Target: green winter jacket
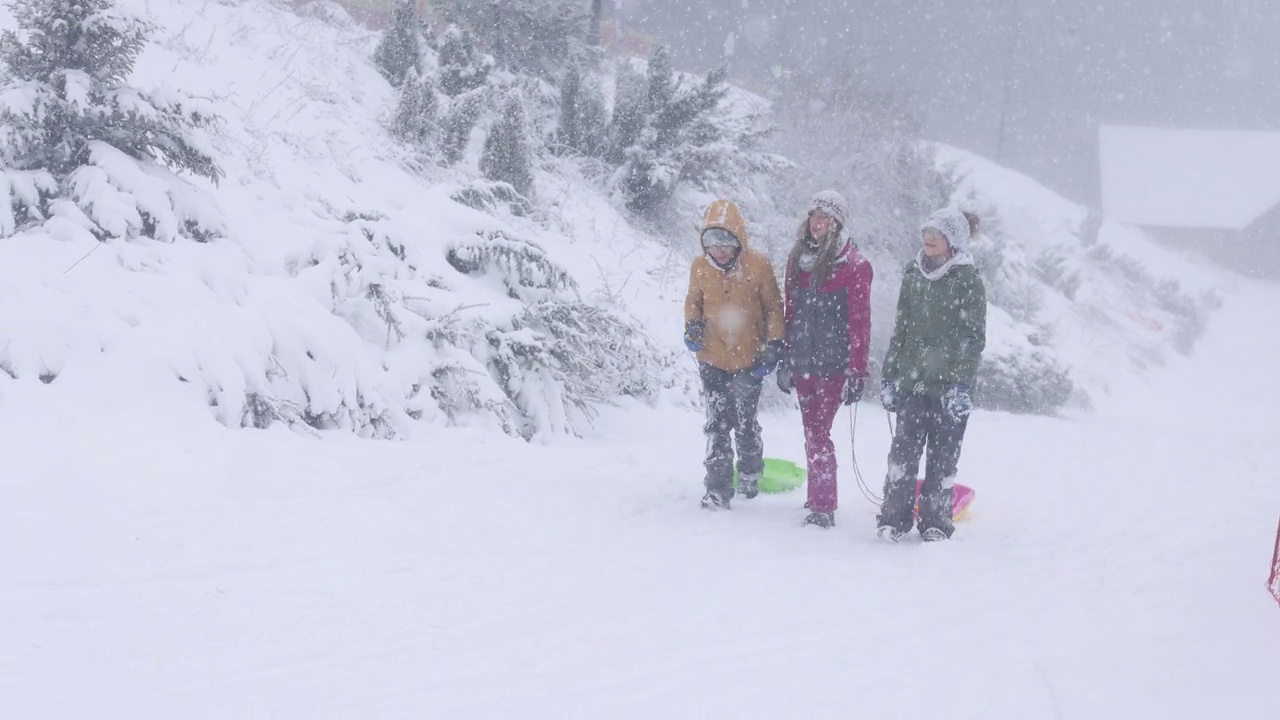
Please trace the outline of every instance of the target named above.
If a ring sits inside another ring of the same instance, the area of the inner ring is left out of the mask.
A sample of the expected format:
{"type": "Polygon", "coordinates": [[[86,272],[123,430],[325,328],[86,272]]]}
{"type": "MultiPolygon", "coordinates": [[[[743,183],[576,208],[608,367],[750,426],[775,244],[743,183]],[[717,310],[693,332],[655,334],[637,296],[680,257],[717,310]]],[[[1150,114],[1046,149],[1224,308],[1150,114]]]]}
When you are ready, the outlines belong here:
{"type": "Polygon", "coordinates": [[[985,288],[971,257],[965,253],[959,253],[939,269],[926,274],[918,258],[906,265],[898,302],[894,330],[882,370],[884,379],[899,381],[898,391],[904,395],[916,394],[940,399],[955,384],[973,385],[986,338],[986,303],[985,288]]]}

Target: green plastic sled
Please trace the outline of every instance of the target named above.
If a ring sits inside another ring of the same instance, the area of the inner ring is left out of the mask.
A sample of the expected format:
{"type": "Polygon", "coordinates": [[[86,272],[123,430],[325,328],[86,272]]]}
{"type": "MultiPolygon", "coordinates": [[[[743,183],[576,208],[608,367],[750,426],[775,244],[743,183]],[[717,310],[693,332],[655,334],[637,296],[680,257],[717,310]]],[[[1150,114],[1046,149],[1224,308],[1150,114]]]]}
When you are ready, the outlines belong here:
{"type": "MultiPolygon", "coordinates": [[[[788,460],[773,458],[764,458],[764,466],[762,476],[759,483],[759,491],[767,493],[779,493],[791,491],[799,487],[805,483],[807,474],[805,469],[788,460]]],[[[734,477],[734,486],[736,491],[738,482],[738,473],[735,466],[734,477]]]]}

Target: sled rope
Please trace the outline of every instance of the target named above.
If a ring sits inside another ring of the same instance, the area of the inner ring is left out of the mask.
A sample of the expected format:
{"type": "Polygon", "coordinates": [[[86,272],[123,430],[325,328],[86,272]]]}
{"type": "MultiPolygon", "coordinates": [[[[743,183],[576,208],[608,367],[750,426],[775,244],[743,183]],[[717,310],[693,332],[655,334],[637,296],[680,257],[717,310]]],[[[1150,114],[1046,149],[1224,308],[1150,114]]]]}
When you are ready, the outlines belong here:
{"type": "Polygon", "coordinates": [[[1280,525],[1278,525],[1277,530],[1275,549],[1273,553],[1271,572],[1267,584],[1267,589],[1279,604],[1280,602],[1280,525]]]}
{"type": "Polygon", "coordinates": [[[850,423],[851,456],[853,473],[860,491],[864,497],[869,502],[878,507],[882,505],[883,499],[871,490],[867,484],[861,472],[857,461],[855,435],[858,403],[853,403],[848,415],[850,423]]]}

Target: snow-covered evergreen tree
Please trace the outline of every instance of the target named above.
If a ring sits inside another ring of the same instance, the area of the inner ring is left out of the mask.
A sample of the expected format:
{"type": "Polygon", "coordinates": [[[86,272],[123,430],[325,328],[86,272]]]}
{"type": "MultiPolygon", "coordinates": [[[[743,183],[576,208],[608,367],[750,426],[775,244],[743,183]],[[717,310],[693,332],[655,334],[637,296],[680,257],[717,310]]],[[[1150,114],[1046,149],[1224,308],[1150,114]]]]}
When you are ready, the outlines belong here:
{"type": "Polygon", "coordinates": [[[440,47],[438,59],[441,91],[452,97],[482,86],[487,82],[490,69],[490,60],[476,49],[473,36],[464,29],[455,24],[446,29],[440,47]]]}
{"type": "Polygon", "coordinates": [[[413,0],[396,0],[392,12],[391,23],[384,33],[375,50],[374,59],[379,72],[394,86],[399,87],[410,70],[418,70],[420,62],[420,27],[413,0]]]}
{"type": "Polygon", "coordinates": [[[441,142],[442,160],[447,166],[457,163],[464,155],[473,130],[485,105],[487,89],[480,87],[453,98],[441,123],[441,142]]]}
{"type": "Polygon", "coordinates": [[[170,241],[181,234],[202,239],[221,233],[222,218],[211,202],[173,173],[181,170],[216,181],[223,175],[195,130],[213,125],[218,120],[209,103],[169,89],[148,92],[125,84],[152,28],[148,23],[114,6],[112,0],[16,0],[13,11],[23,33],[6,31],[0,39],[0,62],[8,72],[0,87],[0,173],[4,197],[0,201],[0,236],[53,217],[90,232],[100,239],[143,235],[170,241]]]}
{"type": "MultiPolygon", "coordinates": [[[[651,56],[647,74],[646,109],[643,128],[635,141],[620,153],[625,159],[616,176],[630,209],[639,213],[651,213],[663,205],[681,180],[704,181],[708,176],[709,167],[700,151],[722,141],[726,137],[723,129],[712,117],[712,113],[728,91],[725,69],[715,70],[707,74],[701,83],[686,87],[675,79],[668,49],[659,46],[651,56]]],[[[622,106],[621,111],[632,113],[632,107],[622,106]]],[[[733,146],[723,146],[723,151],[734,152],[733,146]]]]}
{"type": "Polygon", "coordinates": [[[673,65],[669,48],[665,45],[659,45],[651,54],[646,68],[648,108],[655,114],[670,106],[676,90],[676,84],[673,65]]]}
{"type": "Polygon", "coordinates": [[[604,153],[608,143],[608,114],[604,91],[599,77],[591,72],[584,76],[577,104],[577,114],[579,151],[584,155],[591,157],[599,157],[604,153]]]}
{"type": "Polygon", "coordinates": [[[449,18],[468,27],[491,53],[502,68],[518,73],[526,73],[548,78],[553,76],[578,49],[585,46],[588,19],[581,2],[574,0],[444,0],[441,4],[449,18]]]}
{"type": "Polygon", "coordinates": [[[483,149],[479,167],[487,179],[506,182],[523,195],[529,196],[533,189],[533,154],[528,142],[528,130],[523,102],[519,94],[513,91],[506,96],[499,116],[490,128],[483,149]]]}
{"type": "Polygon", "coordinates": [[[620,166],[625,162],[627,150],[637,144],[644,128],[648,105],[648,89],[645,77],[632,69],[630,63],[624,63],[619,66],[617,73],[614,108],[609,127],[606,160],[615,167],[620,166]]]}
{"type": "Polygon", "coordinates": [[[566,69],[560,85],[560,109],[557,128],[557,141],[559,150],[587,156],[597,156],[604,150],[607,116],[603,92],[598,79],[584,70],[579,63],[571,63],[566,69]]]}
{"type": "Polygon", "coordinates": [[[572,63],[566,69],[559,85],[560,95],[560,106],[557,127],[557,145],[563,151],[572,152],[577,150],[579,142],[578,106],[582,88],[582,73],[580,68],[576,63],[572,63]]]}
{"type": "Polygon", "coordinates": [[[439,127],[437,117],[438,105],[434,83],[429,77],[419,76],[417,70],[411,68],[401,86],[401,91],[392,125],[393,134],[406,141],[422,147],[429,147],[437,135],[439,127]]]}

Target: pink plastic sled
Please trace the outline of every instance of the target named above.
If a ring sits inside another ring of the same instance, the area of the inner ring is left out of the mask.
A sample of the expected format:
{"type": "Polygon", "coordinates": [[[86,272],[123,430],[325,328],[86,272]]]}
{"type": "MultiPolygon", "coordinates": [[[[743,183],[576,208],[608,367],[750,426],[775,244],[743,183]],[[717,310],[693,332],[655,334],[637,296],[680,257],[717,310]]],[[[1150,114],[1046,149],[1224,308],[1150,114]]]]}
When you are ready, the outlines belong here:
{"type": "MultiPolygon", "coordinates": [[[[964,516],[975,497],[975,491],[970,487],[957,483],[952,486],[954,491],[953,498],[952,516],[953,520],[959,520],[964,516]]],[[[918,479],[917,483],[915,512],[918,517],[918,504],[920,491],[923,481],[918,479]]]]}

